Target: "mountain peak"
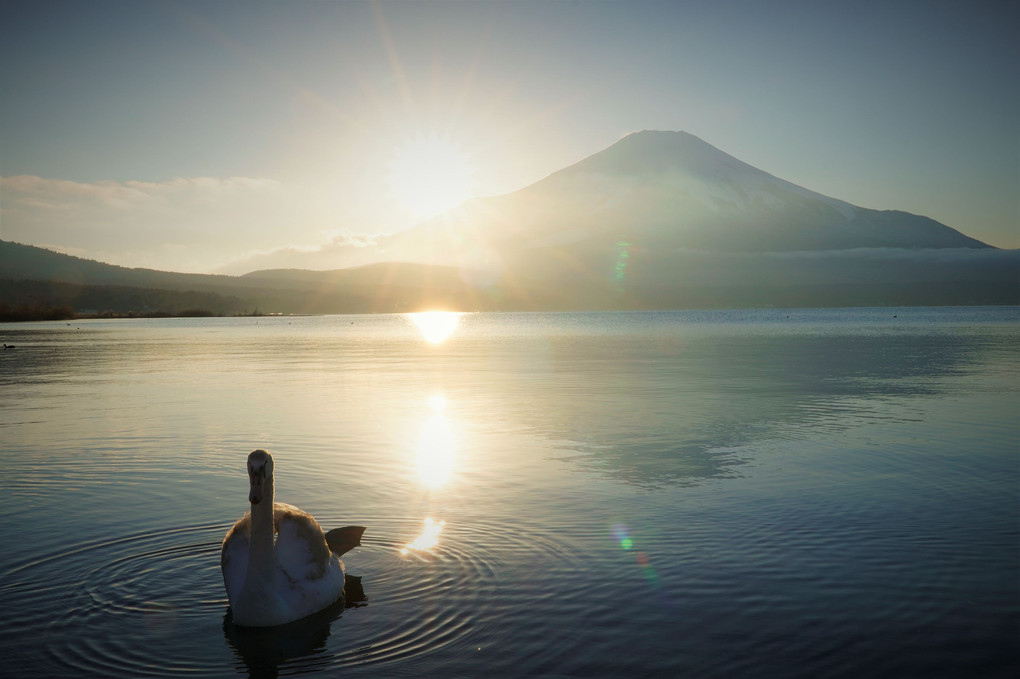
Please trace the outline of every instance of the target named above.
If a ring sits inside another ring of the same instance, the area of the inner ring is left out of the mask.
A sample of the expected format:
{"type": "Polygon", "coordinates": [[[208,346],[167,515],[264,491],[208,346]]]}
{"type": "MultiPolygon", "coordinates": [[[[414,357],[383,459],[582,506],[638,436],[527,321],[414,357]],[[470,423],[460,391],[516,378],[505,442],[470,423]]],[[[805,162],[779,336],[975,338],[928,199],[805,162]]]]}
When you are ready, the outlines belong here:
{"type": "MultiPolygon", "coordinates": [[[[529,232],[532,243],[574,243],[598,233],[607,240],[598,247],[610,248],[621,233],[628,233],[628,240],[653,248],[762,252],[890,247],[989,247],[933,220],[916,215],[884,213],[859,207],[809,190],[747,164],[687,132],[646,130],[626,135],[611,146],[549,176],[515,194],[499,198],[503,214],[511,214],[515,232],[529,232]]],[[[586,247],[596,247],[591,239],[586,247]]]]}
{"type": "Polygon", "coordinates": [[[694,141],[704,144],[705,142],[698,137],[685,131],[659,130],[654,130],[647,129],[630,133],[624,136],[620,141],[629,140],[647,139],[662,140],[681,140],[679,139],[694,141]]]}
{"type": "Polygon", "coordinates": [[[681,131],[645,130],[629,134],[607,148],[566,169],[573,172],[590,172],[613,175],[646,175],[679,170],[699,175],[704,174],[716,176],[723,170],[757,171],[750,166],[725,153],[694,135],[681,131]]]}
{"type": "Polygon", "coordinates": [[[710,150],[716,153],[724,153],[696,136],[684,131],[650,130],[643,130],[628,134],[605,150],[611,149],[616,146],[633,147],[639,148],[647,152],[652,149],[660,149],[664,147],[674,152],[685,152],[710,150]]]}

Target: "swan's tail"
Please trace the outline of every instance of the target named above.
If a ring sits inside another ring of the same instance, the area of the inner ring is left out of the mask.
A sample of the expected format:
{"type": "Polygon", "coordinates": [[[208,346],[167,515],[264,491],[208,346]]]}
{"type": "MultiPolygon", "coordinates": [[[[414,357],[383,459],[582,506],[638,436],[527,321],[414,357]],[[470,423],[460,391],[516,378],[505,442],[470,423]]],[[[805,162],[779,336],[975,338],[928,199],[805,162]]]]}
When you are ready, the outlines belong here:
{"type": "Polygon", "coordinates": [[[360,540],[366,528],[362,526],[350,526],[333,529],[325,533],[325,538],[330,550],[340,556],[361,544],[360,540]]]}

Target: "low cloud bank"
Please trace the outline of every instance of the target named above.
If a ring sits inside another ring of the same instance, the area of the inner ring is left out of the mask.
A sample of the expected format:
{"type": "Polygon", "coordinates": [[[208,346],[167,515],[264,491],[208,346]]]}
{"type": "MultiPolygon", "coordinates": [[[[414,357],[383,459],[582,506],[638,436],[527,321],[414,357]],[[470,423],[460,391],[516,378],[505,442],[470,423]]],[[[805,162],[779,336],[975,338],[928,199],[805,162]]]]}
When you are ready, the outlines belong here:
{"type": "Polygon", "coordinates": [[[330,270],[380,261],[385,253],[378,248],[380,235],[355,233],[343,231],[332,235],[329,241],[320,245],[306,246],[296,246],[292,245],[266,250],[257,250],[251,251],[219,268],[214,272],[231,275],[241,275],[255,271],[271,269],[293,269],[330,270]]]}
{"type": "Polygon", "coordinates": [[[180,271],[210,271],[237,257],[238,252],[249,248],[265,252],[280,248],[284,243],[314,242],[336,228],[336,218],[310,190],[271,179],[255,177],[179,177],[160,182],[128,181],[79,182],[26,175],[1,178],[3,239],[42,246],[124,266],[180,271]]]}

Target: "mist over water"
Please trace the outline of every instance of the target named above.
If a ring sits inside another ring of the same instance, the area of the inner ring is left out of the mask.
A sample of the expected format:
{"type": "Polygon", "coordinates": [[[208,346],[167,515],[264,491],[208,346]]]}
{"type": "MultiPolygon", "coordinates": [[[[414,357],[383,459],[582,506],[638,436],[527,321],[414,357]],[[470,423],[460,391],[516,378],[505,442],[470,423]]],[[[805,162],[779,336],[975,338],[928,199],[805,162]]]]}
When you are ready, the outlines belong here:
{"type": "Polygon", "coordinates": [[[0,352],[0,438],[3,450],[0,541],[0,664],[15,676],[590,676],[1010,676],[1020,669],[1020,534],[1019,313],[1015,307],[547,314],[467,314],[424,319],[404,315],[113,321],[3,325],[0,334],[17,349],[0,352]],[[311,512],[326,529],[353,523],[368,526],[362,545],[344,557],[351,583],[347,603],[282,630],[245,630],[230,623],[219,567],[219,542],[247,506],[246,454],[261,446],[276,458],[276,498],[311,512]]]}

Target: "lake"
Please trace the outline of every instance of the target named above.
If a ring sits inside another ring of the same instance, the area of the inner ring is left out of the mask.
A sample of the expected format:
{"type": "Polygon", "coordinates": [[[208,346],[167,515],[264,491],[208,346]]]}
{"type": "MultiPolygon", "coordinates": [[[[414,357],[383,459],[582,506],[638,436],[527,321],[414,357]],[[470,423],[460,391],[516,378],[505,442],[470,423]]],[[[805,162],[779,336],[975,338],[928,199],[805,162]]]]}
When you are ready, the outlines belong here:
{"type": "Polygon", "coordinates": [[[106,320],[0,325],[3,341],[17,348],[0,351],[0,511],[0,674],[19,676],[723,677],[910,677],[1017,676],[1020,661],[1020,309],[1009,307],[594,313],[465,314],[455,317],[359,316],[106,320]],[[344,556],[348,574],[362,578],[344,607],[274,631],[233,627],[220,574],[219,547],[225,531],[248,509],[247,453],[265,447],[276,459],[276,498],[313,513],[325,529],[352,524],[368,526],[361,546],[344,556]]]}

